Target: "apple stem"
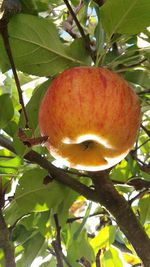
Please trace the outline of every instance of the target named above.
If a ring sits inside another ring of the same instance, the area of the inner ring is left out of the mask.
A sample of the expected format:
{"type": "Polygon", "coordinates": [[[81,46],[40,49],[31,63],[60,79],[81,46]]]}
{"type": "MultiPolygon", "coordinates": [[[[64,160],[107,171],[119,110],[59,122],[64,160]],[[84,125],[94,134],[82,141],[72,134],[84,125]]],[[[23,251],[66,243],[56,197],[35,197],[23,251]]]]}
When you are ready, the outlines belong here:
{"type": "Polygon", "coordinates": [[[96,172],[92,173],[92,179],[95,186],[95,188],[97,195],[99,203],[102,205],[113,215],[117,222],[121,230],[125,235],[129,241],[131,243],[137,254],[143,263],[145,267],[149,267],[150,265],[150,240],[139,221],[138,221],[129,204],[124,198],[123,196],[118,193],[109,177],[109,172],[108,170],[106,171],[96,172]]]}
{"type": "Polygon", "coordinates": [[[81,143],[84,147],[84,150],[86,150],[92,147],[94,143],[93,140],[88,140],[86,141],[85,141],[81,143]]]}

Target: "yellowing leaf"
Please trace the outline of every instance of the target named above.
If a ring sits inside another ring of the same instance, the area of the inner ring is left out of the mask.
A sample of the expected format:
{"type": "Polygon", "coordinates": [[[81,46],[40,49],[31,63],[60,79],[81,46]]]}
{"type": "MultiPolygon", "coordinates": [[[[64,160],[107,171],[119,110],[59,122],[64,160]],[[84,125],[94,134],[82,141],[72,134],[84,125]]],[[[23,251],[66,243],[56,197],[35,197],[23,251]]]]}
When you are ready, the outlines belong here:
{"type": "Polygon", "coordinates": [[[140,262],[139,258],[134,255],[127,253],[123,253],[123,257],[124,259],[127,263],[133,265],[141,263],[140,262]]]}
{"type": "Polygon", "coordinates": [[[116,231],[116,226],[114,226],[110,225],[112,226],[107,226],[103,228],[103,229],[99,231],[98,235],[94,238],[92,240],[90,243],[96,252],[97,249],[105,248],[103,247],[108,247],[114,242],[116,231]]]}

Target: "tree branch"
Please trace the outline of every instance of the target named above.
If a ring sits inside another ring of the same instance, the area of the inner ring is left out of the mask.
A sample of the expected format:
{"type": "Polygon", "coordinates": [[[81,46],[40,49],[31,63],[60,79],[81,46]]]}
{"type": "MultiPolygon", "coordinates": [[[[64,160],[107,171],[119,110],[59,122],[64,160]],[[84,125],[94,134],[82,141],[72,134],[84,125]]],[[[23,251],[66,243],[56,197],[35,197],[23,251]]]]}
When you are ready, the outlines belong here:
{"type": "MultiPolygon", "coordinates": [[[[82,195],[88,199],[96,202],[97,201],[97,197],[94,190],[91,189],[75,179],[66,174],[64,170],[58,168],[53,165],[47,160],[35,151],[31,150],[31,151],[27,153],[24,157],[24,159],[37,164],[48,171],[51,175],[56,180],[64,184],[78,193],[82,195]]],[[[2,146],[6,148],[12,152],[16,154],[15,149],[14,149],[12,144],[11,141],[1,135],[0,136],[0,146],[2,146]]]]}
{"type": "Polygon", "coordinates": [[[63,262],[62,255],[62,251],[61,253],[60,247],[57,241],[58,240],[53,240],[52,243],[52,245],[54,249],[57,261],[57,267],[64,267],[63,262]]]}
{"type": "MultiPolygon", "coordinates": [[[[95,190],[89,188],[83,184],[67,175],[62,169],[59,169],[53,165],[39,154],[32,150],[24,156],[24,159],[37,164],[48,171],[51,175],[56,180],[64,184],[75,191],[89,199],[95,202],[98,202],[102,205],[113,215],[117,222],[120,228],[134,248],[138,255],[141,259],[145,267],[150,267],[150,241],[147,235],[142,227],[138,221],[130,206],[124,198],[117,191],[114,186],[112,181],[108,178],[108,173],[103,171],[99,172],[89,173],[89,175],[92,179],[95,186],[95,190]]],[[[12,144],[8,140],[0,135],[0,146],[3,142],[3,146],[9,148],[13,153],[14,151],[12,144]]]]}
{"type": "Polygon", "coordinates": [[[101,172],[93,173],[92,176],[93,182],[95,186],[95,190],[96,190],[99,201],[116,219],[117,223],[121,230],[126,236],[129,241],[142,261],[144,265],[144,267],[149,267],[150,265],[150,240],[142,227],[140,223],[137,219],[130,206],[123,196],[118,193],[109,177],[108,171],[103,171],[101,172]]]}
{"type": "Polygon", "coordinates": [[[2,211],[0,208],[0,249],[1,247],[4,253],[5,259],[5,267],[14,267],[16,266],[15,261],[14,249],[12,245],[10,240],[10,236],[9,229],[8,229],[3,216],[2,211]]]}

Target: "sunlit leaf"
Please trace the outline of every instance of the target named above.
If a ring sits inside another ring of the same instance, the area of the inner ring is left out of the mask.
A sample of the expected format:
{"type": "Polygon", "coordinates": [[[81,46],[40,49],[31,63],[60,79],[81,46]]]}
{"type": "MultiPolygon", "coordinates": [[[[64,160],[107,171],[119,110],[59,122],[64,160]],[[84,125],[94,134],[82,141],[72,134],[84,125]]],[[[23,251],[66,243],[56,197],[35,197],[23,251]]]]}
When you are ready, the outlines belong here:
{"type": "Polygon", "coordinates": [[[84,220],[83,218],[82,222],[77,230],[74,234],[73,239],[76,240],[79,236],[88,218],[90,214],[90,211],[92,206],[92,202],[89,203],[91,204],[89,204],[85,213],[84,220]]]}
{"type": "Polygon", "coordinates": [[[100,249],[103,248],[109,247],[114,241],[116,232],[116,226],[107,226],[105,227],[101,230],[99,232],[96,236],[96,237],[93,238],[90,243],[94,249],[95,251],[100,249]]]}
{"type": "Polygon", "coordinates": [[[127,253],[123,253],[123,257],[126,263],[127,262],[129,264],[131,264],[133,266],[137,264],[140,264],[140,262],[139,258],[134,255],[127,253]]]}
{"type": "Polygon", "coordinates": [[[74,267],[78,267],[80,266],[78,262],[82,257],[85,257],[88,261],[92,263],[94,260],[94,253],[90,244],[88,241],[87,235],[85,230],[82,231],[78,237],[78,239],[74,240],[73,237],[75,233],[79,227],[79,224],[77,223],[73,223],[75,224],[71,224],[69,228],[69,238],[67,248],[67,257],[70,263],[72,263],[74,267]]]}
{"type": "Polygon", "coordinates": [[[36,169],[30,170],[24,173],[24,174],[21,179],[20,177],[19,183],[16,190],[15,196],[11,203],[11,204],[6,210],[7,217],[10,224],[16,220],[22,215],[26,214],[32,211],[36,211],[38,212],[47,210],[58,205],[62,200],[65,196],[65,188],[61,185],[54,181],[46,185],[43,182],[44,178],[47,174],[47,171],[41,170],[43,169],[36,169]]]}
{"type": "Polygon", "coordinates": [[[21,158],[20,157],[16,157],[12,159],[4,160],[5,159],[0,160],[0,173],[2,174],[6,173],[5,174],[13,173],[13,174],[17,173],[20,166],[22,162],[21,158]]]}
{"type": "MultiPolygon", "coordinates": [[[[34,16],[30,15],[20,14],[13,17],[9,24],[9,33],[11,45],[12,50],[15,63],[18,69],[27,73],[36,75],[41,76],[53,76],[67,68],[71,66],[76,65],[84,64],[84,62],[79,58],[74,57],[71,53],[71,50],[61,42],[56,28],[54,24],[49,20],[34,16]]],[[[0,54],[0,63],[3,70],[6,71],[9,65],[5,51],[0,54]]],[[[3,49],[2,41],[0,41],[0,48],[3,49]]]]}
{"type": "Polygon", "coordinates": [[[102,257],[102,263],[104,267],[121,267],[125,266],[123,264],[123,262],[120,257],[121,255],[117,249],[111,246],[110,250],[107,250],[102,257]]]}
{"type": "Polygon", "coordinates": [[[24,267],[31,266],[31,264],[38,254],[43,245],[45,241],[44,237],[38,232],[32,237],[32,238],[30,241],[30,239],[23,245],[24,247],[23,255],[19,261],[18,260],[17,266],[20,267],[24,267]],[[32,243],[31,241],[32,240],[32,243]]]}

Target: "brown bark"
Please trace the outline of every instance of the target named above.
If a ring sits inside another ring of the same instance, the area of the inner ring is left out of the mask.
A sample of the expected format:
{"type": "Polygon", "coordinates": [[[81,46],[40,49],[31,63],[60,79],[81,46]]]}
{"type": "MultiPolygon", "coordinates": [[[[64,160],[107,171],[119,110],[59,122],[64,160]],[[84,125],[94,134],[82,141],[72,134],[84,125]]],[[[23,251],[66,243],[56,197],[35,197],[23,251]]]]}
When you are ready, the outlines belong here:
{"type": "MultiPolygon", "coordinates": [[[[72,178],[65,173],[64,170],[59,169],[54,166],[35,151],[32,150],[23,157],[29,161],[37,164],[48,171],[51,175],[54,178],[80,194],[93,201],[98,202],[102,205],[113,215],[116,220],[118,225],[123,233],[124,233],[131,244],[144,265],[144,267],[150,267],[150,240],[148,237],[139,221],[137,219],[130,206],[123,196],[121,196],[115,188],[113,182],[109,178],[108,173],[104,171],[100,172],[89,173],[93,180],[95,186],[95,190],[89,188],[75,179],[72,178]]],[[[0,145],[7,148],[14,153],[16,153],[10,141],[0,135],[0,145]]]]}
{"type": "Polygon", "coordinates": [[[121,230],[125,235],[130,243],[131,243],[137,254],[142,261],[144,265],[144,267],[149,267],[150,265],[150,240],[142,227],[140,223],[137,219],[130,206],[123,196],[118,193],[109,177],[108,172],[104,171],[100,172],[99,172],[92,174],[93,178],[93,183],[94,183],[97,194],[98,199],[101,205],[102,205],[113,215],[117,222],[117,223],[121,230]]]}
{"type": "Polygon", "coordinates": [[[0,248],[3,250],[5,259],[5,267],[14,267],[16,266],[15,261],[14,248],[12,244],[11,243],[9,234],[9,230],[6,224],[1,210],[0,211],[0,248]]]}

